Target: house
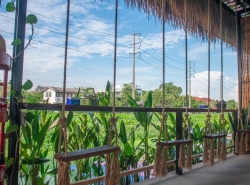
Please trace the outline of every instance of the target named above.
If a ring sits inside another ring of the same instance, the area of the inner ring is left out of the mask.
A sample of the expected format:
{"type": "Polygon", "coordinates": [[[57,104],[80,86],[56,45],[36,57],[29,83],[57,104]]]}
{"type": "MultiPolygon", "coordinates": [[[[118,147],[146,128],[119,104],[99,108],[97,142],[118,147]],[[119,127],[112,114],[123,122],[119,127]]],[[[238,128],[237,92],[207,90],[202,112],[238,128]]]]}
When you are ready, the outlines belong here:
{"type": "MultiPolygon", "coordinates": [[[[59,87],[54,87],[48,86],[46,87],[42,90],[43,94],[43,99],[47,100],[47,98],[48,100],[49,98],[48,103],[53,104],[58,103],[62,103],[63,101],[63,88],[59,87]]],[[[76,96],[74,95],[78,92],[78,88],[66,88],[66,98],[70,98],[76,96]]]]}
{"type": "MultiPolygon", "coordinates": [[[[206,103],[207,104],[209,99],[205,97],[191,97],[195,99],[194,100],[206,103]]],[[[210,103],[214,102],[214,100],[210,98],[210,103]]]]}
{"type": "MultiPolygon", "coordinates": [[[[208,101],[209,99],[205,97],[193,97],[195,101],[198,101],[205,104],[203,105],[204,104],[200,104],[200,108],[203,109],[204,108],[208,108],[208,101]]],[[[214,104],[215,100],[214,100],[210,98],[210,108],[215,109],[214,104]]]]}

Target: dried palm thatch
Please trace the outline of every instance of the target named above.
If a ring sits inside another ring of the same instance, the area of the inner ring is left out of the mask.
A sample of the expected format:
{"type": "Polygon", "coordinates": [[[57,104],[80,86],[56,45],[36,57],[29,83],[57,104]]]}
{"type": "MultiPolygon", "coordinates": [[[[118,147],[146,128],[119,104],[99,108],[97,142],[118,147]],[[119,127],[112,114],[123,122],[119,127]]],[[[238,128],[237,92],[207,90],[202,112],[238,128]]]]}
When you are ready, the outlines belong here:
{"type": "MultiPolygon", "coordinates": [[[[208,40],[207,34],[208,30],[207,31],[208,18],[207,20],[208,12],[207,8],[208,4],[207,0],[187,0],[187,15],[188,33],[194,37],[199,38],[204,41],[208,40]]],[[[165,21],[176,29],[184,27],[185,23],[184,4],[184,0],[165,0],[165,21]]],[[[162,15],[162,0],[124,0],[128,7],[137,8],[143,11],[148,14],[148,17],[153,16],[161,21],[162,15]]],[[[222,26],[223,30],[223,36],[222,40],[229,46],[234,47],[236,46],[236,27],[235,16],[223,9],[223,17],[224,17],[222,26]]],[[[220,31],[220,6],[215,2],[211,0],[211,25],[210,40],[215,43],[218,39],[220,31]]]]}

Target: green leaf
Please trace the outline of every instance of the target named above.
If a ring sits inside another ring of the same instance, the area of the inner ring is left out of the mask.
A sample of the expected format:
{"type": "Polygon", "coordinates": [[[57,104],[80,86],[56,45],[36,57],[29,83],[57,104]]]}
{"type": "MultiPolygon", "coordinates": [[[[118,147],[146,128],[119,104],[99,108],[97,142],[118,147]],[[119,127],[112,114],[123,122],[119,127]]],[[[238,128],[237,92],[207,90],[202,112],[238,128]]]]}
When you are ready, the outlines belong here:
{"type": "Polygon", "coordinates": [[[28,150],[26,149],[31,149],[32,147],[32,145],[31,144],[27,144],[21,143],[21,148],[25,149],[28,150]]]}
{"type": "Polygon", "coordinates": [[[14,3],[10,2],[6,4],[6,11],[9,12],[14,12],[16,9],[14,5],[14,3]]]}
{"type": "Polygon", "coordinates": [[[71,122],[73,118],[73,112],[71,110],[68,114],[67,119],[67,124],[66,122],[67,128],[71,122]]]}
{"type": "Polygon", "coordinates": [[[9,134],[15,132],[19,129],[19,126],[16,124],[12,124],[14,125],[10,125],[6,130],[6,133],[9,134]]]}
{"type": "Polygon", "coordinates": [[[32,142],[31,133],[31,128],[29,124],[26,124],[26,125],[22,127],[22,131],[23,137],[26,143],[26,144],[30,144],[31,146],[32,142]]]}
{"type": "Polygon", "coordinates": [[[51,116],[42,127],[37,137],[37,143],[39,146],[39,148],[42,147],[42,146],[44,142],[45,137],[49,129],[51,122],[51,116]]]}
{"type": "Polygon", "coordinates": [[[23,157],[22,161],[22,164],[29,164],[27,165],[35,164],[41,164],[46,163],[50,161],[50,159],[41,158],[29,159],[25,159],[23,157]]]}
{"type": "Polygon", "coordinates": [[[6,161],[6,170],[12,166],[14,162],[14,158],[10,158],[10,159],[6,161]]]}
{"type": "Polygon", "coordinates": [[[31,123],[31,122],[35,117],[35,115],[31,112],[27,112],[25,116],[25,120],[30,123],[31,123]]]}
{"type": "Polygon", "coordinates": [[[30,122],[31,126],[31,133],[32,139],[33,141],[37,141],[37,139],[39,132],[39,124],[41,112],[37,110],[35,110],[34,114],[35,116],[31,123],[30,122]]]}
{"type": "Polygon", "coordinates": [[[144,104],[144,107],[147,108],[151,108],[152,106],[152,91],[150,91],[148,95],[147,99],[144,104]]]}
{"type": "Polygon", "coordinates": [[[44,183],[41,177],[36,177],[36,181],[37,185],[44,185],[44,183]]]}
{"type": "Polygon", "coordinates": [[[122,121],[120,125],[120,134],[119,135],[123,144],[125,144],[127,141],[127,137],[125,125],[123,121],[122,121]]]}
{"type": "Polygon", "coordinates": [[[30,159],[34,156],[33,155],[29,155],[27,151],[27,150],[21,148],[20,152],[20,156],[24,157],[22,158],[26,160],[32,160],[30,159]]]}
{"type": "Polygon", "coordinates": [[[176,121],[175,118],[172,113],[168,113],[168,114],[173,125],[176,125],[176,121]]]}
{"type": "Polygon", "coordinates": [[[23,83],[22,89],[26,90],[30,90],[33,86],[33,85],[32,81],[28,79],[24,84],[23,83]]]}
{"type": "Polygon", "coordinates": [[[46,173],[48,174],[55,175],[57,173],[57,169],[51,169],[51,170],[46,173]]]}
{"type": "Polygon", "coordinates": [[[129,143],[126,143],[124,146],[124,151],[126,154],[126,156],[132,156],[133,154],[133,149],[129,143]]]}
{"type": "Polygon", "coordinates": [[[135,135],[134,131],[135,131],[134,128],[130,134],[130,141],[134,149],[135,139],[135,135]]]}
{"type": "Polygon", "coordinates": [[[17,93],[15,90],[11,90],[11,95],[16,98],[18,97],[16,97],[17,93]]]}
{"type": "Polygon", "coordinates": [[[15,46],[20,45],[22,42],[22,40],[18,38],[14,40],[11,44],[15,46]]]}
{"type": "Polygon", "coordinates": [[[36,24],[38,21],[37,17],[33,14],[29,14],[26,18],[26,23],[31,24],[36,24]]]}

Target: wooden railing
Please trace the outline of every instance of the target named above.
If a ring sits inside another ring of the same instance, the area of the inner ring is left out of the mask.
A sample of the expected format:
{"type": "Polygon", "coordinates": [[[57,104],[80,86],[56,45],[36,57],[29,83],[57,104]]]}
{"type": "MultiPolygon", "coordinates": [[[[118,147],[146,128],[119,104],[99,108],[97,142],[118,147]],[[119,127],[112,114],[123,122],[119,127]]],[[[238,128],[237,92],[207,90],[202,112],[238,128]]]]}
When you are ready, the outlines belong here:
{"type": "MultiPolygon", "coordinates": [[[[120,174],[120,177],[128,176],[129,175],[136,174],[142,172],[148,171],[152,169],[153,169],[153,164],[151,165],[134,169],[126,171],[122,171],[120,174]]],[[[104,176],[99,176],[101,177],[97,177],[80,181],[76,182],[72,182],[71,185],[87,185],[97,183],[103,182],[104,180],[104,176]]],[[[176,160],[169,160],[171,161],[167,161],[168,166],[169,165],[173,165],[176,164],[176,160]]],[[[197,158],[202,157],[202,154],[198,154],[196,155],[192,155],[192,159],[196,159],[197,158]]],[[[233,148],[235,146],[227,146],[227,149],[233,148]]],[[[218,150],[214,150],[215,153],[218,150]]]]}
{"type": "MultiPolygon", "coordinates": [[[[182,133],[183,126],[182,128],[183,120],[183,113],[187,110],[184,108],[165,108],[165,112],[169,112],[176,113],[176,131],[175,136],[176,136],[175,140],[180,140],[184,137],[182,137],[182,133]]],[[[112,107],[96,106],[69,105],[65,105],[67,106],[65,107],[66,111],[83,111],[104,112],[112,112],[112,107]]],[[[61,104],[50,104],[28,103],[22,103],[21,106],[22,109],[39,110],[50,110],[59,111],[63,108],[61,104]]],[[[115,108],[116,112],[162,112],[162,108],[146,108],[140,107],[136,108],[132,107],[117,107],[115,108]]],[[[146,171],[153,169],[153,165],[148,165],[150,166],[147,166],[131,170],[121,172],[121,177],[146,171]]],[[[83,185],[101,182],[104,181],[104,176],[100,176],[102,177],[97,177],[89,179],[82,181],[71,183],[73,185],[83,185]]],[[[175,155],[176,160],[168,161],[168,165],[173,164],[177,165],[176,166],[176,174],[182,174],[182,170],[177,167],[179,156],[179,154],[180,146],[176,146],[176,157],[175,155]]],[[[224,112],[231,112],[233,117],[234,124],[234,128],[232,129],[236,130],[236,126],[238,122],[238,118],[237,111],[239,110],[231,109],[225,109],[224,112]]],[[[208,111],[207,109],[198,109],[188,108],[188,112],[198,112],[204,112],[204,113],[208,111]]],[[[221,112],[221,110],[215,109],[210,109],[209,112],[217,112],[217,113],[221,112]]],[[[194,158],[202,157],[202,154],[192,156],[193,160],[194,158]]],[[[231,146],[227,148],[231,148],[235,146],[231,146]]],[[[235,138],[234,135],[233,138],[235,138]]]]}

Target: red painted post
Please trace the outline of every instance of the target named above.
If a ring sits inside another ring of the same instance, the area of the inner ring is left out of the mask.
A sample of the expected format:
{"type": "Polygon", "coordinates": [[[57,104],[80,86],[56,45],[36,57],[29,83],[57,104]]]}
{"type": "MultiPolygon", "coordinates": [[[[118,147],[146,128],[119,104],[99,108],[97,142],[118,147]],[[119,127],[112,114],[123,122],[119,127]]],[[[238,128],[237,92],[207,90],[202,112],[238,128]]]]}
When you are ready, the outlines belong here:
{"type": "Polygon", "coordinates": [[[4,132],[5,128],[5,122],[9,121],[8,120],[7,101],[7,96],[8,76],[8,71],[10,70],[11,66],[11,56],[6,53],[6,49],[5,42],[1,35],[0,36],[0,70],[4,71],[3,82],[4,83],[0,83],[0,86],[2,86],[2,97],[0,97],[0,185],[2,185],[4,184],[5,170],[5,165],[4,161],[5,155],[5,136],[4,132]]]}

